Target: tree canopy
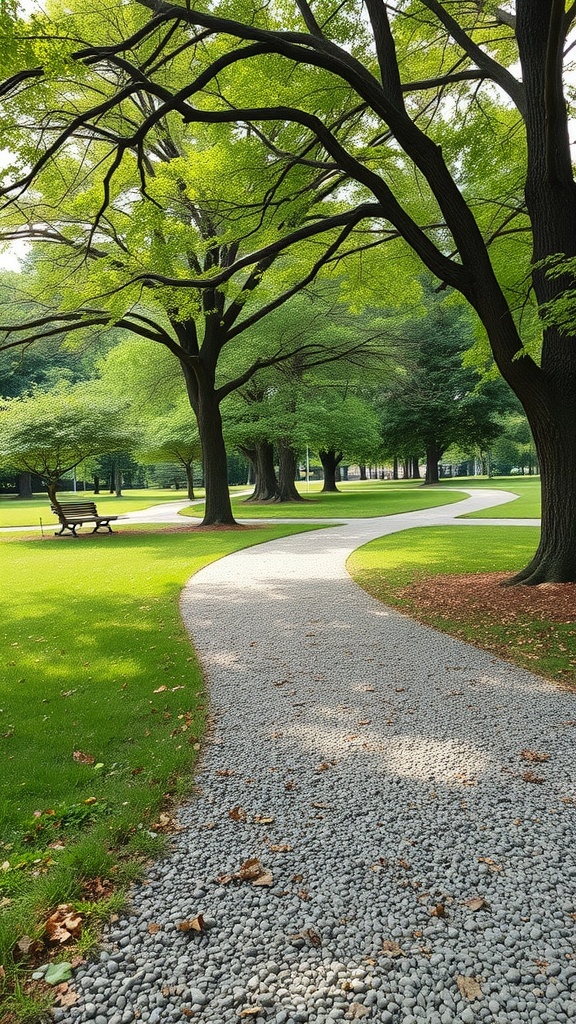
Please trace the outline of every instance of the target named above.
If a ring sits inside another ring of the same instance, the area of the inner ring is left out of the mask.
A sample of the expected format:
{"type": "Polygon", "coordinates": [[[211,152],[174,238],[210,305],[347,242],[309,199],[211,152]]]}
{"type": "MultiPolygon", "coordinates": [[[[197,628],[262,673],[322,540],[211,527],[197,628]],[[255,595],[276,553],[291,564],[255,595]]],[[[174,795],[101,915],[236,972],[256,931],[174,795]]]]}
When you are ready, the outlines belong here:
{"type": "Polygon", "coordinates": [[[59,480],[85,460],[106,453],[122,451],[135,445],[135,434],[126,421],[126,405],[110,399],[106,394],[86,384],[71,386],[64,383],[49,391],[36,389],[26,397],[3,400],[0,406],[0,462],[3,466],[37,475],[46,483],[51,503],[58,506],[57,489],[59,480]]]}
{"type": "MultiPolygon", "coordinates": [[[[231,332],[249,321],[252,295],[272,270],[271,296],[293,289],[292,269],[304,260],[308,278],[348,251],[353,285],[369,267],[372,288],[413,274],[413,253],[443,286],[458,290],[475,311],[498,367],[523,404],[530,421],[542,469],[543,509],[541,545],[519,581],[576,580],[576,469],[572,455],[576,426],[576,351],[570,331],[538,315],[573,287],[576,250],[576,195],[570,153],[565,73],[572,56],[567,37],[576,16],[576,5],[559,0],[523,0],[455,5],[447,0],[365,0],[364,5],[323,0],[313,7],[301,0],[295,6],[218,3],[190,8],[160,0],[143,0],[102,18],[106,5],[81,21],[70,7],[44,29],[53,46],[30,43],[7,93],[3,132],[17,155],[6,177],[8,238],[38,231],[30,212],[32,198],[50,194],[50,202],[39,203],[43,229],[82,265],[94,260],[102,268],[97,292],[89,290],[81,304],[61,303],[59,325],[103,317],[160,335],[185,366],[191,400],[198,405],[201,434],[219,428],[212,382],[200,401],[196,390],[210,374],[231,332]],[[222,169],[223,194],[199,200],[198,169],[206,153],[206,169],[222,169]],[[165,320],[152,325],[136,304],[144,292],[160,296],[165,320]],[[204,309],[206,332],[201,343],[189,323],[195,303],[204,309]],[[40,50],[58,56],[44,62],[43,78],[27,77],[40,50]],[[165,242],[166,210],[179,231],[165,242]],[[70,195],[87,208],[88,214],[70,208],[70,195]],[[560,261],[560,273],[546,272],[551,260],[560,261]],[[402,261],[391,270],[387,252],[402,261]]],[[[11,328],[5,335],[9,345],[26,336],[11,328]]]]}

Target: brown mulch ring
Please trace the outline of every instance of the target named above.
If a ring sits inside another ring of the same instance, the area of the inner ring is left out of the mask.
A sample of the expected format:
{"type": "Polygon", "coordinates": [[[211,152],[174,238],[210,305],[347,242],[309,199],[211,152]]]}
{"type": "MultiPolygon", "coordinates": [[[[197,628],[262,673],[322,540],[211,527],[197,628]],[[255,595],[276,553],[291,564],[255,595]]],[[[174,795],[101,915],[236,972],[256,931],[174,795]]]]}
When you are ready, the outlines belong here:
{"type": "Polygon", "coordinates": [[[536,586],[501,586],[510,576],[509,572],[436,576],[418,580],[396,591],[395,595],[406,612],[416,619],[430,624],[458,638],[573,689],[576,685],[576,583],[543,584],[536,586]]]}
{"type": "Polygon", "coordinates": [[[510,577],[510,573],[501,573],[441,575],[441,587],[436,576],[416,582],[398,592],[398,596],[408,599],[420,609],[455,618],[466,619],[481,614],[503,623],[515,621],[521,616],[565,623],[576,623],[576,583],[557,584],[551,583],[534,586],[502,586],[510,577]]]}

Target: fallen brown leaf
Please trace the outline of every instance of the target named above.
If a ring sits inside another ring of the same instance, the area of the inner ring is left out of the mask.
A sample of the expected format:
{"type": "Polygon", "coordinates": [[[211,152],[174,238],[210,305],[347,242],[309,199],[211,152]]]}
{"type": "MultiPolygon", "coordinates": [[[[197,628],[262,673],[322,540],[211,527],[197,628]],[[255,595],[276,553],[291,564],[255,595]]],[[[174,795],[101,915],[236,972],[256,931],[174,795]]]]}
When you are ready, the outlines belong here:
{"type": "Polygon", "coordinates": [[[502,866],[497,864],[492,858],[488,857],[479,857],[478,860],[480,863],[484,863],[488,866],[491,871],[498,872],[502,871],[502,866]]]}
{"type": "Polygon", "coordinates": [[[271,871],[267,870],[263,870],[259,876],[252,880],[252,886],[258,886],[267,887],[273,885],[273,876],[271,871]]]}
{"type": "Polygon", "coordinates": [[[82,928],[82,916],[76,912],[71,905],[65,904],[61,904],[45,923],[45,934],[51,944],[63,944],[74,938],[78,938],[81,934],[82,928]]]}
{"type": "Polygon", "coordinates": [[[205,925],[203,914],[199,914],[194,918],[180,922],[177,926],[177,930],[184,932],[194,931],[195,932],[200,933],[204,931],[205,925]]]}
{"type": "Polygon", "coordinates": [[[161,931],[162,927],[159,925],[155,923],[150,923],[148,927],[148,930],[149,934],[154,935],[161,931]]]}
{"type": "Polygon", "coordinates": [[[94,757],[79,750],[73,752],[73,760],[77,763],[89,765],[96,763],[94,757]]]}
{"type": "Polygon", "coordinates": [[[258,1006],[248,1007],[241,1010],[238,1015],[239,1017],[244,1018],[255,1016],[257,1016],[262,1013],[262,1007],[258,1006]]]}
{"type": "Polygon", "coordinates": [[[386,955],[394,958],[399,957],[404,955],[404,951],[402,949],[395,941],[391,940],[384,940],[382,946],[382,950],[386,955]]]}
{"type": "Polygon", "coordinates": [[[322,940],[320,935],[314,928],[310,927],[311,928],[303,929],[302,936],[309,941],[312,946],[316,947],[320,947],[322,944],[322,940]]]}
{"type": "Polygon", "coordinates": [[[247,819],[247,812],[240,805],[236,805],[228,811],[228,816],[233,820],[239,822],[245,822],[247,819]]]}
{"type": "Polygon", "coordinates": [[[66,983],[56,987],[56,992],[55,1005],[59,1007],[73,1006],[79,1001],[79,994],[70,988],[68,984],[66,983]]]}
{"type": "Polygon", "coordinates": [[[291,852],[293,848],[290,844],[273,844],[268,842],[268,846],[271,852],[280,853],[291,852]]]}
{"type": "Polygon", "coordinates": [[[444,903],[439,903],[430,909],[430,915],[435,917],[442,918],[446,916],[446,911],[444,903]]]}
{"type": "Polygon", "coordinates": [[[489,904],[487,902],[483,897],[478,896],[476,897],[472,897],[465,901],[464,900],[464,905],[471,911],[475,912],[481,909],[488,908],[489,904]]]}
{"type": "Polygon", "coordinates": [[[273,823],[275,819],[274,816],[266,815],[254,815],[253,822],[257,824],[268,824],[273,823]]]}
{"type": "Polygon", "coordinates": [[[523,781],[536,784],[543,784],[546,780],[542,777],[538,776],[530,770],[528,770],[523,773],[521,777],[523,781]]]}
{"type": "Polygon", "coordinates": [[[482,997],[482,990],[476,978],[459,975],[456,978],[456,984],[462,996],[471,1001],[482,997]]]}
{"type": "Polygon", "coordinates": [[[260,861],[256,858],[248,858],[241,866],[236,874],[239,880],[244,881],[251,881],[259,877],[263,870],[260,861]]]}
{"type": "Polygon", "coordinates": [[[537,763],[545,763],[550,759],[550,755],[546,753],[534,751],[529,749],[523,749],[520,754],[520,758],[526,761],[537,763]]]}
{"type": "Polygon", "coordinates": [[[43,942],[39,939],[33,939],[27,935],[23,935],[16,943],[13,949],[14,958],[17,960],[25,956],[33,956],[41,952],[44,948],[43,942]]]}

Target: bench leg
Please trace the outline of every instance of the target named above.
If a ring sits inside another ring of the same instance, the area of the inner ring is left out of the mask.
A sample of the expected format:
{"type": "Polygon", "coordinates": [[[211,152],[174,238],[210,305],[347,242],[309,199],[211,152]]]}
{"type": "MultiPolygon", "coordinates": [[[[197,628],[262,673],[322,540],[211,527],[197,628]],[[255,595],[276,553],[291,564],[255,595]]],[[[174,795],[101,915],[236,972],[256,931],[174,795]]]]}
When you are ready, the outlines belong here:
{"type": "Polygon", "coordinates": [[[107,523],[98,523],[91,532],[95,533],[99,531],[101,527],[105,528],[111,533],[113,532],[111,526],[107,523]]]}
{"type": "Polygon", "coordinates": [[[56,536],[62,536],[66,530],[70,530],[70,531],[74,537],[77,537],[76,530],[78,524],[71,526],[65,524],[61,524],[61,529],[53,534],[56,536]]]}

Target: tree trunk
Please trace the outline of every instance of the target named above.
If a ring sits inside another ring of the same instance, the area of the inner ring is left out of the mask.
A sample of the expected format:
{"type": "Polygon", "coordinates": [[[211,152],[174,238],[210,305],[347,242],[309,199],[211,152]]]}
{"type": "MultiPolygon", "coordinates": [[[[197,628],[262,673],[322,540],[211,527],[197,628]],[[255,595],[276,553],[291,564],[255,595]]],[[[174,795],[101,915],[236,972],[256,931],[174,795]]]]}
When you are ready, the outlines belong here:
{"type": "Polygon", "coordinates": [[[100,478],[98,475],[94,475],[93,482],[93,491],[94,495],[96,495],[100,494],[100,478]]]}
{"type": "Polygon", "coordinates": [[[394,455],[393,464],[393,473],[392,477],[394,481],[399,479],[399,466],[398,457],[394,455]]]}
{"type": "Polygon", "coordinates": [[[360,476],[360,480],[366,481],[365,480],[367,479],[366,466],[365,464],[360,464],[359,466],[360,476]]]}
{"type": "Polygon", "coordinates": [[[402,465],[402,471],[403,479],[408,479],[410,476],[410,465],[409,460],[403,458],[402,465]]]}
{"type": "Polygon", "coordinates": [[[50,504],[55,506],[59,511],[61,507],[57,496],[58,484],[59,480],[46,480],[47,491],[50,502],[50,504]]]}
{"type": "Polygon", "coordinates": [[[545,431],[541,436],[534,423],[535,439],[540,460],[542,500],[541,534],[538,548],[529,565],[508,582],[534,585],[549,582],[563,583],[576,581],[576,465],[574,457],[574,439],[576,435],[576,393],[571,400],[564,396],[563,430],[545,431]]]}
{"type": "Polygon", "coordinates": [[[192,408],[196,416],[202,449],[203,461],[203,473],[205,492],[205,511],[201,526],[220,525],[236,525],[232,512],[228,481],[227,455],[223,435],[222,420],[218,397],[215,387],[214,371],[208,371],[202,364],[197,364],[193,367],[186,363],[181,363],[192,408]]]}
{"type": "Polygon", "coordinates": [[[18,497],[24,499],[28,499],[33,497],[31,472],[23,472],[18,475],[18,497]]]}
{"type": "Polygon", "coordinates": [[[323,493],[338,493],[336,477],[337,468],[342,458],[342,454],[338,454],[333,450],[328,451],[319,451],[319,455],[323,469],[324,480],[322,490],[323,493]]]}
{"type": "Polygon", "coordinates": [[[122,496],[122,471],[120,467],[116,465],[114,470],[113,479],[113,487],[116,498],[122,496]]]}
{"type": "Polygon", "coordinates": [[[188,499],[192,500],[195,498],[194,487],[194,480],[193,463],[187,461],[184,465],[186,475],[187,485],[187,495],[188,499]]]}
{"type": "Polygon", "coordinates": [[[234,525],[235,521],[232,512],[228,483],[226,451],[223,435],[221,414],[217,397],[212,386],[200,387],[197,418],[203,456],[205,492],[205,512],[201,525],[234,525]]]}
{"type": "Polygon", "coordinates": [[[254,477],[254,489],[251,495],[244,501],[249,504],[274,501],[279,499],[279,489],[274,464],[274,452],[273,445],[268,442],[258,442],[250,449],[242,447],[241,452],[251,461],[254,477]]]}
{"type": "MultiPolygon", "coordinates": [[[[576,255],[576,187],[573,176],[566,106],[563,94],[562,65],[564,5],[554,0],[524,0],[517,7],[517,35],[526,99],[526,123],[528,163],[525,193],[526,203],[533,230],[533,287],[539,305],[548,303],[576,284],[572,273],[551,279],[543,262],[559,253],[574,259],[576,255]]],[[[553,325],[545,326],[540,373],[531,372],[529,359],[519,359],[509,367],[499,367],[524,406],[532,431],[541,472],[542,506],[542,526],[539,546],[529,565],[512,579],[510,583],[576,582],[576,462],[574,455],[576,440],[576,339],[553,325]]]]}
{"type": "Polygon", "coordinates": [[[413,456],[411,460],[412,465],[411,472],[411,478],[415,480],[419,480],[421,479],[419,463],[419,457],[413,456]]]}
{"type": "Polygon", "coordinates": [[[300,496],[295,486],[295,481],[297,465],[297,454],[287,441],[281,440],[278,445],[279,461],[278,484],[278,496],[277,500],[280,502],[305,502],[304,498],[300,496]]]}
{"type": "Polygon", "coordinates": [[[442,452],[438,445],[433,443],[428,445],[426,451],[426,471],[425,484],[435,484],[439,482],[438,463],[441,456],[442,452]]]}

